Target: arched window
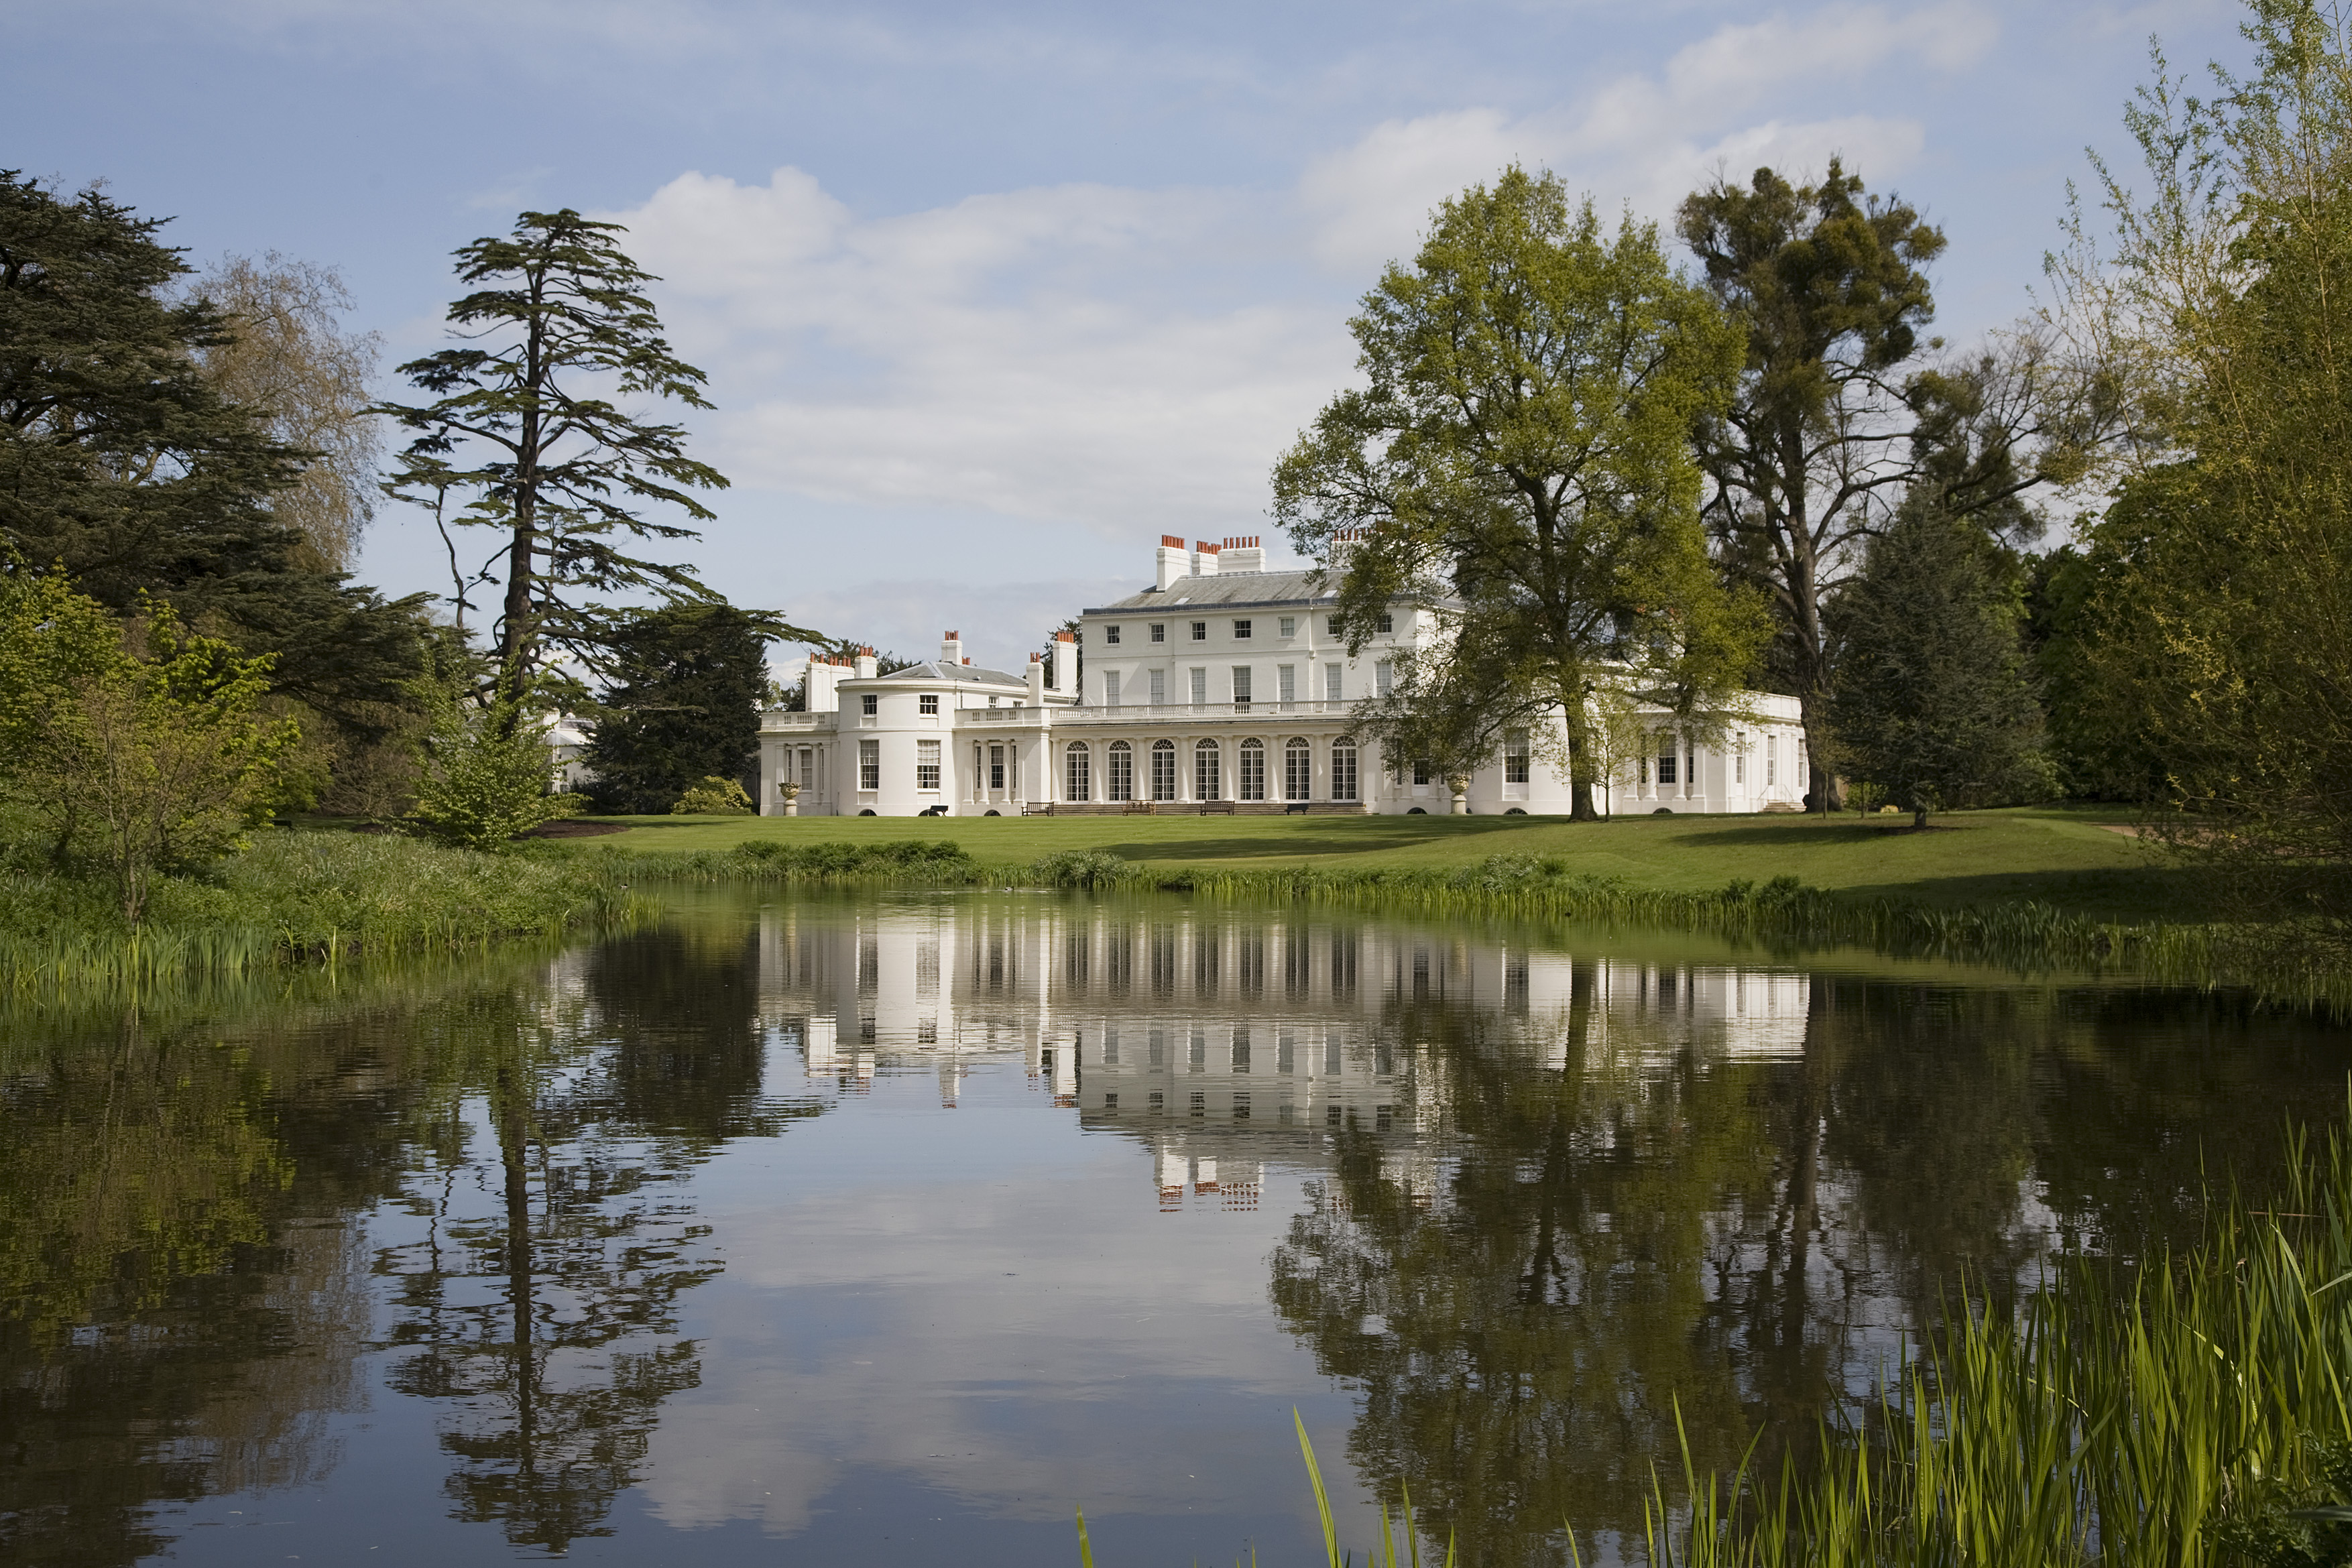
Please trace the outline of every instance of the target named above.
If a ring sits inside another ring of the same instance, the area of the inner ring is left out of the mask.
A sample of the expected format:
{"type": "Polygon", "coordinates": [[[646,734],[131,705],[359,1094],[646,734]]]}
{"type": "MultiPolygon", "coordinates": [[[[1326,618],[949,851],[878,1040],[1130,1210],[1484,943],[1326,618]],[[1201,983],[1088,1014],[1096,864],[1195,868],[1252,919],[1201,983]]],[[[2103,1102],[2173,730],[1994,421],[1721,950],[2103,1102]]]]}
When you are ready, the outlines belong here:
{"type": "Polygon", "coordinates": [[[1352,801],[1358,799],[1358,748],[1352,737],[1343,737],[1332,742],[1331,761],[1331,799],[1336,801],[1352,801]]]}
{"type": "Polygon", "coordinates": [[[1072,802],[1085,802],[1090,800],[1090,753],[1085,743],[1072,743],[1067,747],[1066,754],[1066,800],[1072,802]]]}
{"type": "Polygon", "coordinates": [[[1205,739],[1197,743],[1195,749],[1195,800],[1207,801],[1222,799],[1221,754],[1217,741],[1205,739]]]}
{"type": "Polygon", "coordinates": [[[1311,780],[1311,747],[1305,737],[1292,737],[1285,746],[1284,799],[1288,801],[1306,801],[1310,799],[1311,780]]]}
{"type": "Polygon", "coordinates": [[[1177,766],[1175,747],[1171,740],[1160,739],[1152,744],[1150,764],[1150,799],[1155,801],[1173,801],[1176,798],[1177,766]]]}
{"type": "Polygon", "coordinates": [[[1240,748],[1236,799],[1243,801],[1264,801],[1266,798],[1266,774],[1265,747],[1259,739],[1254,737],[1244,740],[1240,748]]]}
{"type": "Polygon", "coordinates": [[[1116,741],[1110,746],[1107,759],[1106,800],[1116,803],[1133,800],[1133,779],[1132,752],[1129,742],[1116,741]]]}

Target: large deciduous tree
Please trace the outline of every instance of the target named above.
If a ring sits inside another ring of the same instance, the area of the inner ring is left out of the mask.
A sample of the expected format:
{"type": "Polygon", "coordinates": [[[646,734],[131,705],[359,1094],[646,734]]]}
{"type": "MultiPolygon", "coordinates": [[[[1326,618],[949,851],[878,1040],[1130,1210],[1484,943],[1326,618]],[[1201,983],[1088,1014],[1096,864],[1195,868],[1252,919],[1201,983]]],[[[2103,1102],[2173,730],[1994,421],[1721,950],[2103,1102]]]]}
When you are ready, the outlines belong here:
{"type": "Polygon", "coordinates": [[[1572,204],[1557,177],[1514,169],[1444,204],[1412,264],[1390,266],[1350,324],[1368,385],[1336,397],[1275,469],[1276,515],[1334,580],[1351,651],[1360,651],[1391,601],[1412,600],[1438,615],[1443,635],[1419,663],[1433,693],[1460,685],[1437,667],[1454,648],[1508,679],[1520,697],[1560,709],[1576,815],[1589,818],[1603,760],[1593,733],[1596,692],[1633,686],[1695,718],[1723,702],[1748,674],[1762,628],[1760,610],[1718,585],[1697,515],[1701,478],[1687,442],[1692,426],[1725,408],[1740,359],[1740,337],[1705,290],[1685,280],[1664,256],[1655,228],[1624,220],[1611,233],[1589,203],[1572,204]]]}
{"type": "Polygon", "coordinates": [[[2160,72],[2128,117],[2149,169],[2144,192],[2107,180],[2117,239],[2113,264],[2071,281],[2098,313],[2155,437],[2085,540],[2069,650],[2086,683],[2091,749],[2117,756],[2151,792],[2156,826],[2255,910],[2309,909],[2343,920],[2342,869],[2352,850],[2352,21],[2303,0],[2256,0],[2249,30],[2258,70],[2200,100],[2160,72]]]}
{"type": "MultiPolygon", "coordinates": [[[[621,226],[565,211],[521,214],[509,235],[478,238],[457,251],[458,278],[474,288],[448,308],[451,329],[467,342],[401,365],[399,371],[434,401],[383,408],[413,438],[397,460],[388,490],[430,507],[441,523],[491,530],[498,538],[492,559],[470,577],[450,544],[459,611],[473,582],[499,582],[493,700],[513,706],[565,655],[602,672],[628,614],[604,601],[609,593],[648,593],[667,603],[711,602],[718,598],[687,566],[635,554],[640,541],[665,543],[697,538],[694,528],[647,513],[654,507],[697,523],[715,517],[695,493],[727,486],[718,470],[688,455],[682,426],[652,422],[623,407],[623,400],[650,397],[705,410],[704,374],[671,351],[644,287],[655,281],[619,248],[621,226]]],[[[817,642],[813,635],[762,616],[774,635],[817,642]]]]}
{"type": "Polygon", "coordinates": [[[311,455],[293,485],[272,498],[277,521],[300,533],[299,558],[319,570],[336,571],[351,567],[377,498],[382,437],[368,386],[378,359],[378,335],[346,331],[339,319],[353,304],[337,271],[271,252],[258,259],[231,255],[205,271],[190,291],[226,317],[224,336],[197,347],[195,360],[205,383],[226,402],[259,413],[268,433],[284,446],[311,455]]]}
{"type": "Polygon", "coordinates": [[[1839,681],[1829,712],[1840,762],[1910,810],[1918,827],[1937,809],[2000,803],[2046,788],[2051,779],[2042,752],[2042,717],[2021,637],[2021,606],[1996,570],[1995,547],[1979,528],[1950,517],[1920,494],[1867,546],[1862,567],[1833,599],[1828,614],[1839,653],[1839,681]]]}
{"type": "Polygon", "coordinates": [[[756,784],[759,708],[766,695],[765,637],[755,617],[729,605],[694,605],[655,612],[621,629],[614,646],[614,678],[585,759],[596,775],[595,796],[606,810],[637,814],[667,812],[687,789],[709,777],[756,784]]]}
{"type": "Polygon", "coordinates": [[[1708,286],[1746,334],[1746,361],[1736,398],[1697,425],[1710,489],[1705,513],[1726,565],[1769,594],[1780,622],[1779,675],[1800,699],[1814,766],[1807,800],[1823,810],[1838,802],[1825,707],[1833,683],[1823,606],[1864,538],[1914,477],[1916,417],[1903,378],[1935,308],[1924,267],[1945,248],[1945,236],[1901,201],[1866,196],[1862,180],[1833,160],[1818,183],[1796,186],[1769,168],[1757,170],[1746,188],[1721,180],[1687,198],[1679,212],[1679,233],[1702,263],[1708,286]]]}

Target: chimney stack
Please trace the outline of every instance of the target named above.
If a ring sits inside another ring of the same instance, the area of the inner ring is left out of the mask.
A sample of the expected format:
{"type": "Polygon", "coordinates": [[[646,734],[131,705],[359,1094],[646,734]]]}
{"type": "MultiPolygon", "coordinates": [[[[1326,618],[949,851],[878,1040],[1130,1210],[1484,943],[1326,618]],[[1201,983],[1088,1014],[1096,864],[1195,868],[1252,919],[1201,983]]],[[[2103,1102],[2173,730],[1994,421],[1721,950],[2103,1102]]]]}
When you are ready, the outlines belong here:
{"type": "Polygon", "coordinates": [[[961,638],[959,631],[950,630],[944,632],[941,645],[940,661],[949,665],[959,665],[964,662],[961,638]]]}
{"type": "Polygon", "coordinates": [[[875,652],[869,645],[858,649],[854,664],[855,677],[861,680],[875,679],[878,673],[878,661],[875,652]]]}
{"type": "Polygon", "coordinates": [[[1193,575],[1202,577],[1217,575],[1219,568],[1219,545],[1207,541],[1196,541],[1193,566],[1193,575]]]}
{"type": "Polygon", "coordinates": [[[1219,558],[1219,570],[1222,575],[1238,572],[1259,572],[1263,570],[1264,553],[1259,536],[1225,538],[1219,558]]]}
{"type": "Polygon", "coordinates": [[[1052,657],[1049,674],[1050,689],[1057,695],[1070,695],[1075,690],[1077,664],[1077,646],[1073,633],[1067,631],[1057,632],[1051,650],[1052,657]]]}
{"type": "Polygon", "coordinates": [[[1045,669],[1039,653],[1031,652],[1026,674],[1028,705],[1043,707],[1045,687],[1045,669]]]}
{"type": "Polygon", "coordinates": [[[810,714],[838,712],[837,684],[843,674],[841,664],[827,655],[816,654],[811,656],[807,667],[806,709],[810,714]]]}
{"type": "Polygon", "coordinates": [[[1189,574],[1190,569],[1183,538],[1180,536],[1162,535],[1156,561],[1158,591],[1167,591],[1176,580],[1189,574]]]}

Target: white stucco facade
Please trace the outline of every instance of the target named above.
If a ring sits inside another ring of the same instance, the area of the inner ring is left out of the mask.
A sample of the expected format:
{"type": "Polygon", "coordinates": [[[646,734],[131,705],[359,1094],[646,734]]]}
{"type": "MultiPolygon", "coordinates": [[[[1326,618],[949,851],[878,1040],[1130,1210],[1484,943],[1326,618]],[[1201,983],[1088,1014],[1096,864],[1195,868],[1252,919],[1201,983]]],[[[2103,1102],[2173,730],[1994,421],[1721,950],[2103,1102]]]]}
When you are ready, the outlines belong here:
{"type": "MultiPolygon", "coordinates": [[[[882,675],[871,657],[810,664],[807,712],[768,711],[761,728],[761,811],[803,815],[996,815],[1144,812],[1449,813],[1455,802],[1443,779],[1355,734],[1355,705],[1386,692],[1398,656],[1440,635],[1435,615],[1401,602],[1365,648],[1352,657],[1336,629],[1334,600],[1306,571],[1265,571],[1255,538],[1193,546],[1163,538],[1153,587],[1080,615],[1081,642],[1061,641],[1019,673],[971,665],[950,632],[937,660],[882,675]]],[[[1659,713],[1642,754],[1595,791],[1597,808],[1609,812],[1732,812],[1795,808],[1802,800],[1806,763],[1795,698],[1747,693],[1724,734],[1705,744],[1659,713]]],[[[1472,778],[1463,801],[1472,814],[1569,814],[1572,788],[1550,760],[1561,754],[1554,736],[1514,735],[1495,761],[1472,778]]]]}

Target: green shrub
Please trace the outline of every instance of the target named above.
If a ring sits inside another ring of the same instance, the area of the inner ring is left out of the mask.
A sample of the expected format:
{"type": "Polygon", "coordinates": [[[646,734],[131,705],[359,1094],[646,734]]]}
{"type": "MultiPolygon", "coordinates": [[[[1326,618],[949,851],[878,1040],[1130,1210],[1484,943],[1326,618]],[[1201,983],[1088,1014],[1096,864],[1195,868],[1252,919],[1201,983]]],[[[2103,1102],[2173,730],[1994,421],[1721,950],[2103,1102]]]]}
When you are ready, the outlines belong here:
{"type": "Polygon", "coordinates": [[[707,776],[682,794],[670,809],[673,814],[753,815],[752,802],[739,782],[716,776],[707,776]]]}

